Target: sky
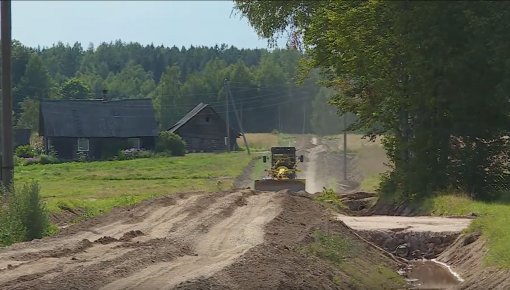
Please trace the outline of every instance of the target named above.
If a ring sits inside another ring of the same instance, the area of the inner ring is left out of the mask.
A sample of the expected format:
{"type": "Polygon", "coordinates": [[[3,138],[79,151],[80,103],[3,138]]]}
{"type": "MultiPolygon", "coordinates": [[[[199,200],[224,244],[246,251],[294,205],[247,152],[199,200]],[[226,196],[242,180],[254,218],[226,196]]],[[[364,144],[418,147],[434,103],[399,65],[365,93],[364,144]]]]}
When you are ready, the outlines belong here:
{"type": "Polygon", "coordinates": [[[77,41],[86,49],[91,42],[96,46],[102,42],[111,42],[119,39],[125,42],[138,42],[142,44],[149,44],[181,47],[198,46],[212,46],[223,43],[241,48],[267,48],[267,40],[259,38],[246,19],[233,12],[234,3],[230,1],[12,1],[12,34],[14,38],[31,47],[48,47],[60,41],[71,44],[77,41]]]}

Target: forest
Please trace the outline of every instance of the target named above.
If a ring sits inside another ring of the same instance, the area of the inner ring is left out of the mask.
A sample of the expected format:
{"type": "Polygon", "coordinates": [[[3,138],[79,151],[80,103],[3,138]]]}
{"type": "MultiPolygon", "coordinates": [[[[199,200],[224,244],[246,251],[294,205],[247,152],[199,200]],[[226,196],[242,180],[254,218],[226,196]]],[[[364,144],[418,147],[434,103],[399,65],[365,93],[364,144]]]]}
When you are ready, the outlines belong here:
{"type": "MultiPolygon", "coordinates": [[[[106,97],[110,100],[133,98],[151,98],[161,130],[168,128],[200,102],[209,103],[222,116],[226,114],[225,95],[226,84],[230,87],[244,129],[248,132],[270,132],[274,130],[290,133],[312,132],[319,134],[339,133],[344,126],[335,108],[327,103],[332,94],[332,90],[318,85],[319,77],[316,72],[305,79],[297,79],[300,62],[303,58],[303,53],[295,49],[239,49],[233,46],[195,47],[182,48],[126,43],[119,40],[109,43],[102,43],[96,47],[92,43],[85,49],[80,43],[66,44],[60,42],[50,47],[32,48],[14,40],[12,53],[13,107],[17,127],[38,130],[38,102],[45,99],[103,99],[103,90],[107,91],[106,97]]],[[[230,120],[235,120],[233,112],[230,120]]]]}

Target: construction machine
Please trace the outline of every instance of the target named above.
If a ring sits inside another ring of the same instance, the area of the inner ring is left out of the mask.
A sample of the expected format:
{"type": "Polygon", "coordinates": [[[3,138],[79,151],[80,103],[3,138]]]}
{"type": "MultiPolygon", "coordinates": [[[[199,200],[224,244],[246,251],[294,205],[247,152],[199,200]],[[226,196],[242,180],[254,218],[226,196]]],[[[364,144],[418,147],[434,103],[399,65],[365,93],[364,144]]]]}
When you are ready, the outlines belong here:
{"type": "MultiPolygon", "coordinates": [[[[300,154],[299,159],[296,155],[296,147],[271,147],[271,159],[270,161],[271,165],[270,169],[266,170],[267,176],[261,180],[255,180],[255,189],[263,191],[278,191],[287,189],[293,192],[305,191],[306,179],[297,179],[297,161],[304,162],[304,156],[300,154]]],[[[267,161],[267,157],[264,155],[262,159],[265,164],[267,161]]]]}

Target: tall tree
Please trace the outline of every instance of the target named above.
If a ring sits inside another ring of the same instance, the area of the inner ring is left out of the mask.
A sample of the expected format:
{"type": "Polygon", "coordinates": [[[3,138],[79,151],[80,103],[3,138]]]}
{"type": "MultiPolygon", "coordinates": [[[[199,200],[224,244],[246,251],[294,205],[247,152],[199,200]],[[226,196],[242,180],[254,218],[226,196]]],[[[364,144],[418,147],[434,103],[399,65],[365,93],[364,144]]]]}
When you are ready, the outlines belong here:
{"type": "MultiPolygon", "coordinates": [[[[509,86],[507,59],[510,55],[507,38],[510,33],[510,26],[506,20],[510,15],[510,7],[498,2],[398,2],[366,1],[236,1],[236,6],[249,20],[260,35],[273,39],[289,30],[293,36],[302,36],[311,67],[321,68],[331,87],[342,92],[331,100],[343,112],[355,112],[359,118],[358,126],[369,130],[371,138],[384,133],[387,138],[385,146],[395,168],[387,185],[394,191],[395,185],[408,194],[429,193],[452,185],[471,192],[482,193],[489,180],[507,167],[504,163],[499,163],[499,169],[487,170],[503,151],[482,149],[510,131],[508,96],[503,93],[509,86]],[[460,173],[457,164],[470,168],[469,172],[460,173]],[[476,112],[483,112],[487,118],[475,120],[476,112]],[[462,144],[453,147],[452,135],[462,144]],[[469,155],[461,153],[470,149],[469,155]]],[[[505,176],[504,182],[510,182],[510,176],[505,176]]]]}
{"type": "Polygon", "coordinates": [[[162,130],[167,129],[183,116],[181,111],[177,106],[178,102],[180,102],[180,72],[178,66],[169,66],[162,75],[160,83],[153,97],[153,101],[159,123],[162,130]]]}
{"type": "Polygon", "coordinates": [[[260,101],[255,108],[260,108],[256,111],[263,113],[259,115],[259,120],[255,120],[260,124],[262,131],[281,130],[286,122],[283,122],[282,114],[288,111],[289,105],[290,105],[288,91],[291,84],[291,80],[289,75],[277,60],[273,54],[266,53],[262,57],[259,65],[255,71],[255,76],[257,83],[259,86],[259,95],[260,101]]]}
{"type": "Polygon", "coordinates": [[[16,127],[21,128],[30,129],[35,132],[38,130],[39,118],[39,101],[31,99],[26,99],[20,103],[21,112],[17,121],[16,127]]]}
{"type": "Polygon", "coordinates": [[[13,104],[15,104],[14,108],[15,112],[19,112],[19,103],[27,98],[36,99],[38,100],[48,98],[52,84],[52,80],[40,57],[36,54],[32,54],[29,59],[25,71],[18,84],[14,89],[14,100],[13,104]]]}
{"type": "Polygon", "coordinates": [[[123,99],[146,98],[154,90],[156,86],[151,73],[145,71],[141,65],[138,65],[131,63],[126,66],[117,74],[110,73],[105,82],[105,84],[112,98],[123,99]]]}
{"type": "Polygon", "coordinates": [[[28,62],[32,53],[33,53],[31,49],[22,45],[18,40],[13,40],[12,47],[12,82],[15,87],[20,81],[22,77],[25,72],[28,62]]]}
{"type": "Polygon", "coordinates": [[[76,99],[87,99],[91,96],[91,92],[89,87],[83,82],[80,80],[76,78],[72,78],[67,81],[60,87],[59,94],[60,98],[69,100],[76,99]]]}
{"type": "MultiPolygon", "coordinates": [[[[314,97],[312,103],[312,107],[310,119],[311,127],[312,131],[317,134],[324,135],[340,134],[346,127],[343,121],[344,119],[339,116],[335,108],[327,103],[336,92],[329,88],[321,88],[318,92],[314,97]]],[[[348,124],[353,123],[351,117],[348,124]]]]}
{"type": "MultiPolygon", "coordinates": [[[[238,115],[245,130],[251,130],[256,128],[256,124],[252,121],[256,113],[251,109],[254,104],[261,103],[258,99],[258,88],[252,70],[246,66],[246,65],[242,60],[238,60],[235,64],[229,66],[228,69],[229,70],[228,77],[233,100],[236,102],[236,106],[238,110],[238,115]]],[[[231,120],[235,120],[235,116],[232,113],[231,120]]]]}

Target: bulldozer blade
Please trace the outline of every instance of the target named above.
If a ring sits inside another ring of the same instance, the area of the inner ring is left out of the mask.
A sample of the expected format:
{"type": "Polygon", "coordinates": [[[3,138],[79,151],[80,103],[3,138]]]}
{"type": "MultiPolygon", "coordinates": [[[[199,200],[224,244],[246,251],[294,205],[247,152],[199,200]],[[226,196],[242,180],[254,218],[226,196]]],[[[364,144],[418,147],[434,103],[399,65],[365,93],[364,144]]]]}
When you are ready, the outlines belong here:
{"type": "Polygon", "coordinates": [[[292,192],[306,191],[306,183],[305,179],[278,180],[266,179],[262,180],[256,180],[254,185],[255,190],[266,191],[273,191],[288,190],[292,192]]]}

